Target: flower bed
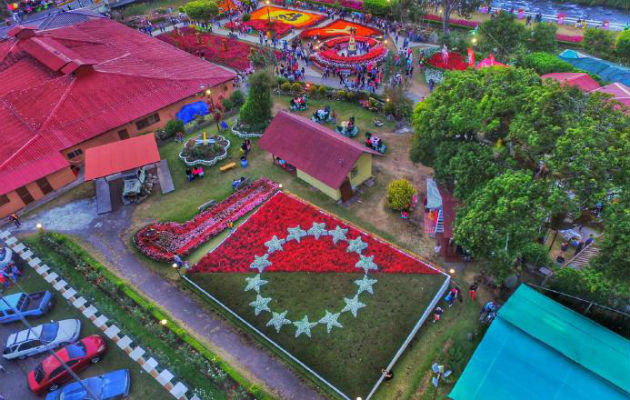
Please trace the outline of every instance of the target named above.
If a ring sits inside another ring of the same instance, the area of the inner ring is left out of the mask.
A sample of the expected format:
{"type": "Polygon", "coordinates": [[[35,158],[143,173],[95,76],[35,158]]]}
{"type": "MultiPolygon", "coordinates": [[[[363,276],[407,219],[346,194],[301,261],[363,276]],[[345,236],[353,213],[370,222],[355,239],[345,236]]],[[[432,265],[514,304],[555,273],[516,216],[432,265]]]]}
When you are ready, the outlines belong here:
{"type": "MultiPolygon", "coordinates": [[[[449,19],[448,22],[449,25],[461,26],[462,27],[475,28],[479,26],[481,22],[471,20],[459,19],[449,19]]],[[[442,17],[438,15],[426,14],[424,17],[424,19],[429,21],[442,23],[442,17]]]]}
{"type": "Polygon", "coordinates": [[[368,26],[340,19],[341,20],[336,20],[322,27],[307,29],[300,33],[300,38],[312,38],[316,36],[321,39],[325,39],[333,37],[349,35],[353,29],[356,35],[368,37],[371,36],[381,36],[383,32],[368,26]]]}
{"type": "MultiPolygon", "coordinates": [[[[204,159],[198,158],[193,150],[188,147],[191,146],[204,146],[204,144],[198,142],[203,140],[200,135],[192,139],[189,139],[186,143],[183,150],[179,154],[179,158],[188,166],[202,165],[209,166],[213,166],[219,161],[228,157],[228,150],[230,147],[230,141],[221,135],[217,135],[216,143],[208,144],[208,146],[218,146],[218,150],[212,152],[212,158],[204,159]]],[[[208,139],[212,141],[212,138],[208,139]]]]}
{"type": "Polygon", "coordinates": [[[191,268],[190,273],[230,272],[252,272],[250,266],[255,255],[262,255],[266,253],[272,239],[286,236],[287,229],[299,226],[307,232],[312,228],[314,223],[324,224],[327,231],[324,235],[329,236],[326,240],[318,240],[312,235],[303,237],[299,240],[286,241],[282,246],[284,251],[272,254],[268,259],[273,263],[265,271],[276,271],[337,272],[356,273],[358,256],[349,249],[349,244],[345,242],[334,243],[332,231],[338,228],[346,230],[345,237],[356,240],[358,236],[366,246],[365,255],[371,257],[378,268],[376,272],[418,274],[435,274],[439,272],[421,261],[370,235],[307,203],[283,193],[277,193],[216,249],[207,255],[191,268]]]}
{"type": "Polygon", "coordinates": [[[357,42],[367,42],[370,46],[370,50],[365,54],[346,56],[340,55],[338,49],[332,47],[340,46],[349,41],[350,36],[327,40],[323,45],[323,49],[311,55],[311,59],[320,66],[327,66],[335,68],[339,67],[344,68],[351,68],[357,65],[365,65],[382,61],[388,53],[387,48],[379,44],[375,39],[364,37],[355,37],[357,42]]]}
{"type": "Polygon", "coordinates": [[[556,34],[556,39],[561,42],[570,43],[581,43],[583,39],[583,36],[575,35],[556,34]]]}
{"type": "Polygon", "coordinates": [[[427,64],[433,67],[444,70],[465,70],[468,66],[461,54],[453,52],[448,52],[448,57],[446,63],[441,52],[436,52],[427,59],[427,64]]]}
{"type": "Polygon", "coordinates": [[[327,16],[323,15],[301,10],[295,10],[273,6],[265,6],[256,10],[251,13],[251,21],[258,20],[267,23],[270,16],[272,21],[276,20],[283,23],[291,26],[295,28],[303,28],[312,26],[324,20],[327,16]]]}
{"type": "MultiPolygon", "coordinates": [[[[240,71],[248,71],[251,67],[249,56],[254,46],[238,40],[205,32],[201,32],[191,27],[185,27],[180,29],[159,35],[157,38],[176,47],[193,54],[201,56],[210,61],[225,65],[240,71]]],[[[275,52],[279,60],[281,56],[280,52],[275,52]]]]}
{"type": "Polygon", "coordinates": [[[169,222],[150,224],[140,229],[134,237],[134,241],[140,252],[153,259],[166,262],[172,261],[175,254],[185,255],[201,245],[227,228],[228,223],[241,217],[268,199],[278,188],[277,184],[265,178],[261,178],[247,187],[236,192],[223,201],[204,211],[191,220],[184,223],[169,222]]]}

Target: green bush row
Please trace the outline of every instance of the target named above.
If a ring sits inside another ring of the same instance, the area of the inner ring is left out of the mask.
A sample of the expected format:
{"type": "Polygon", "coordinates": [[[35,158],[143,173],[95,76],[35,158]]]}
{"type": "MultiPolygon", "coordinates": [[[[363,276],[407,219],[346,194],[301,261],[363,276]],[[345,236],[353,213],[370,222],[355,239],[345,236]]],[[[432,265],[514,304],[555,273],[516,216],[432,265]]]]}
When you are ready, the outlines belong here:
{"type": "MultiPolygon", "coordinates": [[[[533,52],[517,59],[517,65],[524,68],[529,68],[535,70],[540,75],[558,72],[574,72],[587,73],[587,72],[575,67],[569,63],[559,58],[554,54],[543,52],[533,52]]],[[[594,74],[588,73],[594,80],[601,84],[605,83],[601,78],[594,74]]]]}
{"type": "Polygon", "coordinates": [[[224,393],[229,391],[229,398],[245,399],[254,396],[259,399],[272,399],[262,389],[252,384],[237,371],[206,348],[183,328],[173,321],[164,310],[140,294],[126,282],[116,276],[68,237],[54,233],[45,233],[26,240],[37,251],[43,259],[49,259],[49,263],[60,269],[66,279],[73,285],[79,287],[81,292],[98,302],[98,308],[121,323],[125,329],[152,349],[153,356],[165,363],[181,378],[194,385],[194,389],[201,389],[200,395],[203,399],[205,393],[211,398],[226,397],[224,393]],[[158,324],[163,318],[170,322],[165,326],[158,324]],[[228,374],[238,385],[228,381],[228,374]],[[153,317],[146,321],[146,316],[153,317]]]}

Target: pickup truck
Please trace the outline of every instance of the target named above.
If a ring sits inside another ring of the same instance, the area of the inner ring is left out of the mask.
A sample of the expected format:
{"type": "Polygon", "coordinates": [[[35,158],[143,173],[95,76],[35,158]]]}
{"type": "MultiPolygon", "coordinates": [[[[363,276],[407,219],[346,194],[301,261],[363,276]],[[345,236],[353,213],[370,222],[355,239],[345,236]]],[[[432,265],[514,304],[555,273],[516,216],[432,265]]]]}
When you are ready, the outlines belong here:
{"type": "Polygon", "coordinates": [[[23,317],[39,317],[51,310],[54,304],[54,298],[51,292],[47,291],[42,291],[31,294],[21,292],[5,296],[0,299],[0,324],[8,323],[20,320],[23,317]]]}

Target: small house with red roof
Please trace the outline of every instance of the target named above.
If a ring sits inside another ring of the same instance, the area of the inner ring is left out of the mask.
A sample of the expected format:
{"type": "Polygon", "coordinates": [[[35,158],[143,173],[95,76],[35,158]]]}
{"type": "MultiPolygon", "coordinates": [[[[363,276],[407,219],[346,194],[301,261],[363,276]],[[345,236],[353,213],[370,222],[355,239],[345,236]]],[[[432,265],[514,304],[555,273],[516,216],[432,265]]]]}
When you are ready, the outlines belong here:
{"type": "Polygon", "coordinates": [[[586,73],[549,73],[541,76],[541,78],[544,82],[547,78],[559,82],[562,86],[564,84],[577,87],[581,90],[585,92],[589,92],[596,89],[600,87],[600,86],[591,76],[586,73]]]}
{"type": "Polygon", "coordinates": [[[358,142],[335,132],[309,119],[282,110],[273,119],[258,143],[261,149],[271,153],[274,163],[296,173],[298,177],[321,191],[335,200],[347,201],[352,198],[357,187],[372,177],[372,156],[381,154],[358,142]]]}
{"type": "Polygon", "coordinates": [[[50,28],[17,26],[9,31],[6,40],[0,41],[0,131],[3,135],[0,150],[0,217],[4,217],[76,179],[76,173],[83,164],[83,155],[88,148],[154,131],[164,126],[183,106],[201,100],[209,88],[213,101],[229,96],[235,74],[226,68],[202,60],[161,41],[106,18],[89,18],[73,25],[50,28]]]}

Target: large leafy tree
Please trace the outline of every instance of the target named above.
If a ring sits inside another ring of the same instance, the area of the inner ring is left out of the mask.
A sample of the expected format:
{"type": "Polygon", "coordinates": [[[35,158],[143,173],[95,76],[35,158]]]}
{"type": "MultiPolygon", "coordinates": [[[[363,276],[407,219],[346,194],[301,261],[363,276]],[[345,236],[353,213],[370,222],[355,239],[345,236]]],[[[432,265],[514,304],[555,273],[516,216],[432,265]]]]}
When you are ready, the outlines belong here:
{"type": "Polygon", "coordinates": [[[542,22],[535,25],[531,31],[530,38],[527,45],[529,50],[553,53],[557,50],[558,45],[556,36],[557,30],[557,25],[553,23],[542,22]]]}
{"type": "Polygon", "coordinates": [[[525,40],[527,31],[523,24],[516,22],[515,16],[506,12],[502,12],[495,17],[488,20],[481,24],[479,28],[480,32],[480,38],[479,45],[481,49],[493,53],[500,61],[508,61],[511,55],[515,53],[522,47],[525,40]]]}
{"type": "Polygon", "coordinates": [[[198,21],[202,21],[206,22],[217,16],[219,11],[216,2],[209,0],[196,0],[188,3],[184,6],[184,10],[189,17],[193,20],[198,21]]]}
{"type": "Polygon", "coordinates": [[[271,95],[271,90],[275,81],[274,77],[269,70],[265,69],[256,72],[249,77],[249,90],[247,98],[240,110],[239,116],[240,122],[246,125],[253,131],[264,129],[271,119],[272,115],[272,109],[273,103],[271,95]]]}
{"type": "Polygon", "coordinates": [[[522,257],[532,253],[532,244],[540,234],[540,230],[549,213],[545,210],[546,187],[539,182],[533,180],[531,174],[523,171],[506,171],[505,173],[491,180],[471,195],[467,204],[461,208],[457,215],[454,233],[454,240],[470,251],[475,258],[490,260],[489,267],[494,276],[500,279],[504,278],[512,272],[522,257]]]}
{"type": "Polygon", "coordinates": [[[466,17],[479,8],[479,6],[485,1],[481,0],[416,0],[421,4],[428,9],[432,8],[441,13],[442,19],[442,27],[444,32],[448,32],[448,21],[452,13],[456,12],[460,15],[466,17]]]}

